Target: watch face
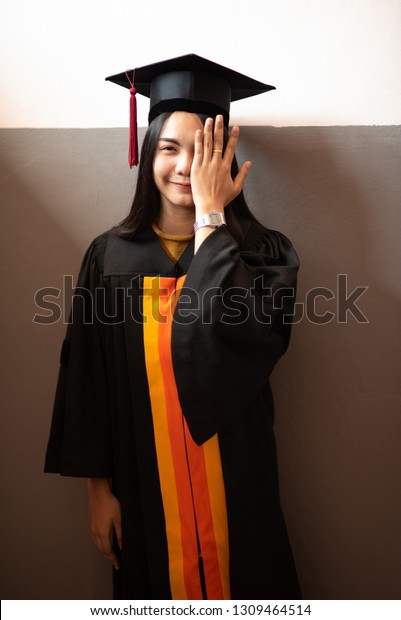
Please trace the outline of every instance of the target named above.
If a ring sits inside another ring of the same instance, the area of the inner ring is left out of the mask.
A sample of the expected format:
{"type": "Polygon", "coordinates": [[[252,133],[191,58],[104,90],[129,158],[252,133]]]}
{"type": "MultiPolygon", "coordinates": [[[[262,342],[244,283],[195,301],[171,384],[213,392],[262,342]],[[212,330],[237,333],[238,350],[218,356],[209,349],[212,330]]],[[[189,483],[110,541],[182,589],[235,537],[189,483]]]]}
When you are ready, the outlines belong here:
{"type": "Polygon", "coordinates": [[[225,216],[221,213],[216,211],[212,211],[207,213],[197,221],[195,222],[194,227],[195,232],[200,228],[205,227],[213,227],[217,228],[226,223],[225,216]]]}
{"type": "Polygon", "coordinates": [[[209,216],[210,225],[215,226],[219,226],[223,223],[223,219],[221,214],[217,212],[213,212],[208,214],[209,216]]]}

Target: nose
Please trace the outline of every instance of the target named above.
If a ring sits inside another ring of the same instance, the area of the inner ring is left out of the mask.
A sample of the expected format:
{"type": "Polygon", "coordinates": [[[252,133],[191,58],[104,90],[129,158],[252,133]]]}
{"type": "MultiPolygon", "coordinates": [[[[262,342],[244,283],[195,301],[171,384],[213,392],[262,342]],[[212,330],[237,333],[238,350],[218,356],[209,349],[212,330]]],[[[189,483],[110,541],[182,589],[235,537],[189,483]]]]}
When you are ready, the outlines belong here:
{"type": "Polygon", "coordinates": [[[193,160],[193,153],[188,152],[186,151],[182,151],[179,156],[177,160],[176,166],[176,170],[177,174],[190,177],[190,173],[193,160]]]}

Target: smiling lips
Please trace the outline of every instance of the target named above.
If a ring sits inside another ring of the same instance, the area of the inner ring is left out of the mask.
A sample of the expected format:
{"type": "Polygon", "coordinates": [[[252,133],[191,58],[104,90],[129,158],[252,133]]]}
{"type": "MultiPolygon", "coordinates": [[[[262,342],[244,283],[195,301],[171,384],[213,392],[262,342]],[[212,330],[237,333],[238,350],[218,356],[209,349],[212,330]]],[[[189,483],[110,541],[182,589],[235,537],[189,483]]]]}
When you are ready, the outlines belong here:
{"type": "Polygon", "coordinates": [[[171,184],[178,189],[182,191],[190,192],[191,190],[191,184],[189,183],[184,183],[180,182],[170,181],[171,184]]]}

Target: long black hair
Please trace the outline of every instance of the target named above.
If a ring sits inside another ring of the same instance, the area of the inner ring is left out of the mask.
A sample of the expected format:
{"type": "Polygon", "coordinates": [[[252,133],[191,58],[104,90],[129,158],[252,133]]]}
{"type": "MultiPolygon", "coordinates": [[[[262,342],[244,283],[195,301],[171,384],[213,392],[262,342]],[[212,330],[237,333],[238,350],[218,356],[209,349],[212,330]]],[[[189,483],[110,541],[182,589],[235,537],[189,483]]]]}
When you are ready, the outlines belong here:
{"type": "MultiPolygon", "coordinates": [[[[131,238],[140,231],[152,225],[158,218],[160,207],[160,195],[154,181],[153,172],[153,160],[163,126],[173,112],[166,112],[156,117],[150,124],[143,140],[136,189],[131,208],[129,213],[123,221],[112,230],[119,236],[125,238],[131,238]]],[[[257,221],[249,209],[246,202],[242,191],[225,209],[225,213],[228,229],[240,245],[242,241],[242,231],[239,220],[246,220],[257,221]]],[[[234,179],[239,169],[235,156],[231,168],[231,174],[234,179]]],[[[224,136],[224,148],[228,139],[228,133],[225,129],[224,136]]],[[[198,115],[204,125],[207,115],[198,115]]]]}

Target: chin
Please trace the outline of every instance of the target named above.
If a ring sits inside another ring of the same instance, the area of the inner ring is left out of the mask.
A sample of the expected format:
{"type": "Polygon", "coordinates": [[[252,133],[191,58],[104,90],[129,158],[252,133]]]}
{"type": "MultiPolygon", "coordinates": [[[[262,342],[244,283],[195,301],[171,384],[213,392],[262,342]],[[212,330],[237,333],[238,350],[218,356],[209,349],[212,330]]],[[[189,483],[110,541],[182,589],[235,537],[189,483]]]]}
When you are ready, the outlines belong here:
{"type": "Polygon", "coordinates": [[[174,206],[181,208],[183,208],[195,210],[195,206],[193,200],[191,196],[187,196],[189,197],[181,197],[181,199],[176,199],[175,201],[171,201],[174,206]]]}

